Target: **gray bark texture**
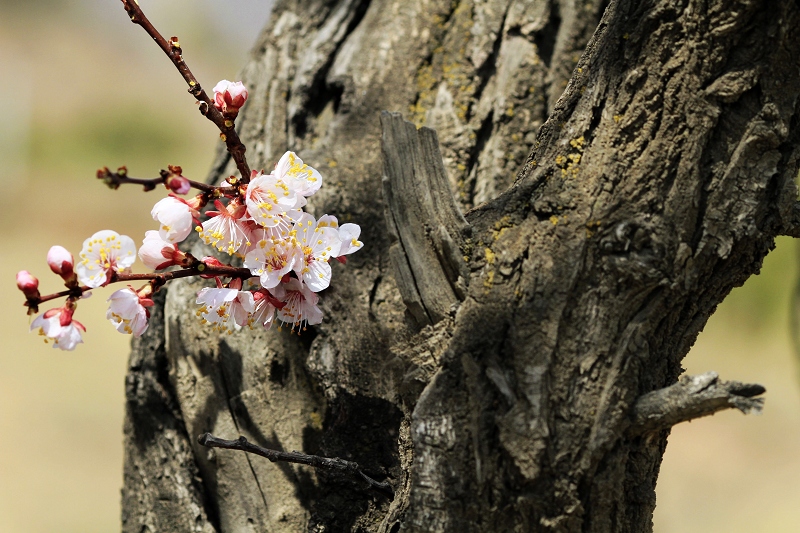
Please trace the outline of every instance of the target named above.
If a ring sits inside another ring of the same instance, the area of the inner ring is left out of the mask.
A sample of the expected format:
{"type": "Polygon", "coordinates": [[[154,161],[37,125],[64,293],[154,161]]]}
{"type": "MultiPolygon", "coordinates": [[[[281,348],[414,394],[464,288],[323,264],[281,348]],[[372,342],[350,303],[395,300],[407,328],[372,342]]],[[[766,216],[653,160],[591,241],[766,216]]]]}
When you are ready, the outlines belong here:
{"type": "MultiPolygon", "coordinates": [[[[364,248],[334,270],[333,284],[320,296],[326,320],[301,334],[256,330],[220,337],[196,319],[194,297],[202,282],[181,279],[169,285],[146,335],[134,344],[127,383],[123,531],[282,532],[308,531],[445,532],[459,531],[636,532],[652,530],[656,480],[670,424],[730,405],[751,405],[758,386],[721,382],[706,374],[675,387],[685,355],[719,302],[758,269],[779,234],[798,234],[795,204],[800,132],[800,8],[796,1],[600,0],[279,0],[242,76],[252,96],[237,122],[252,168],[269,168],[289,148],[322,172],[326,183],[309,204],[315,216],[330,213],[361,225],[364,248]],[[242,436],[262,447],[355,460],[367,474],[394,487],[394,498],[341,474],[200,445],[196,438],[207,431],[226,440],[242,436]]],[[[236,169],[222,152],[209,179],[216,182],[236,169]]],[[[193,253],[209,254],[195,241],[193,253]]]]}

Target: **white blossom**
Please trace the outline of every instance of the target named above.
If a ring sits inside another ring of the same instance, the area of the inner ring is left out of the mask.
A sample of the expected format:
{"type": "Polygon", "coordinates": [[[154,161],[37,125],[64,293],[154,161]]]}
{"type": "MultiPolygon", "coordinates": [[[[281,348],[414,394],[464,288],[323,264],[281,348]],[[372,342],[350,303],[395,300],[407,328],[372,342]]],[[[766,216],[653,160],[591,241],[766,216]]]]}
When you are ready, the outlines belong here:
{"type": "Polygon", "coordinates": [[[151,211],[151,217],[160,223],[159,232],[162,239],[169,243],[175,243],[182,242],[191,233],[195,214],[190,206],[182,200],[171,196],[169,196],[157,202],[151,211]]]}
{"type": "Polygon", "coordinates": [[[243,326],[251,324],[251,314],[256,309],[252,293],[248,291],[241,291],[237,289],[223,288],[213,288],[207,287],[199,290],[196,303],[201,305],[196,314],[201,317],[204,323],[209,323],[218,331],[230,333],[237,331],[243,326]]]}
{"type": "Polygon", "coordinates": [[[296,193],[290,189],[286,183],[272,174],[265,175],[259,174],[249,182],[245,196],[247,211],[254,221],[265,227],[273,227],[279,224],[282,215],[296,206],[298,202],[296,193]]]}
{"type": "Polygon", "coordinates": [[[359,225],[351,223],[347,223],[339,226],[337,218],[332,215],[323,215],[317,222],[318,227],[331,227],[337,229],[341,242],[341,246],[337,258],[343,261],[343,257],[359,250],[363,247],[363,242],[358,240],[361,230],[359,225]]]}
{"type": "Polygon", "coordinates": [[[52,347],[67,351],[75,350],[76,345],[83,342],[80,332],[85,332],[85,327],[79,322],[72,319],[72,312],[62,308],[52,309],[35,318],[31,324],[30,331],[38,330],[39,335],[45,337],[45,342],[51,340],[55,341],[52,347]]]}
{"type": "Polygon", "coordinates": [[[247,225],[248,221],[243,218],[247,208],[232,202],[225,206],[218,200],[214,202],[218,210],[205,212],[212,217],[196,228],[204,242],[228,254],[243,257],[247,250],[251,245],[251,232],[247,225]]]}
{"type": "MultiPolygon", "coordinates": [[[[277,164],[273,173],[275,177],[286,183],[293,192],[304,197],[309,197],[318,191],[322,184],[322,176],[317,170],[304,163],[294,152],[287,151],[281,158],[277,164]]],[[[305,205],[305,201],[301,204],[305,205]]]]}
{"type": "Polygon", "coordinates": [[[244,267],[249,269],[254,276],[259,276],[261,286],[267,289],[277,286],[283,276],[293,269],[297,255],[295,248],[290,241],[282,238],[273,230],[263,230],[257,233],[260,238],[246,255],[244,261],[244,267]]]}
{"type": "Polygon", "coordinates": [[[346,256],[359,250],[363,247],[363,243],[357,239],[360,235],[361,229],[359,225],[351,223],[345,223],[339,229],[339,236],[341,240],[341,247],[339,252],[339,256],[346,256]]]}
{"type": "Polygon", "coordinates": [[[312,215],[305,213],[296,223],[293,230],[296,241],[297,255],[293,268],[298,277],[314,292],[318,292],[328,287],[331,279],[331,268],[327,261],[338,256],[341,245],[339,234],[336,229],[328,226],[320,227],[312,215]]]}
{"type": "Polygon", "coordinates": [[[295,278],[291,278],[288,282],[279,284],[272,292],[276,299],[285,302],[284,306],[276,312],[278,317],[284,324],[291,324],[292,332],[296,327],[298,331],[305,330],[306,324],[313,325],[321,323],[323,315],[317,304],[319,300],[317,295],[295,278]]]}
{"type": "Polygon", "coordinates": [[[80,282],[92,288],[96,288],[105,284],[113,272],[123,273],[135,262],[136,254],[136,248],[133,240],[129,237],[122,235],[110,230],[101,230],[84,241],[80,255],[81,259],[75,267],[76,273],[80,282]]]}
{"type": "Polygon", "coordinates": [[[261,325],[266,329],[270,329],[274,321],[276,308],[274,304],[274,298],[265,291],[259,290],[253,294],[255,302],[255,309],[251,317],[253,322],[261,325]]]}
{"type": "Polygon", "coordinates": [[[110,321],[119,332],[128,334],[132,334],[136,337],[141,336],[147,328],[149,315],[142,303],[138,294],[132,288],[125,288],[115,292],[107,299],[110,303],[106,318],[110,321]]]}

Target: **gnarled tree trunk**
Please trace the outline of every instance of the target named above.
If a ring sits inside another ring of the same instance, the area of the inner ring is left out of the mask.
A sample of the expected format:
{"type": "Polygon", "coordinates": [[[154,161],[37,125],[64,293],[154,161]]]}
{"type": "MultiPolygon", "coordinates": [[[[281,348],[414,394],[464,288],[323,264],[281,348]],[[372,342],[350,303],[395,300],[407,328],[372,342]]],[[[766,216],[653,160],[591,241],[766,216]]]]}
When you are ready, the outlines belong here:
{"type": "MultiPolygon", "coordinates": [[[[278,3],[242,77],[252,96],[238,122],[252,168],[268,168],[289,148],[323,172],[326,182],[310,209],[362,225],[364,248],[334,273],[334,283],[320,297],[327,319],[299,336],[277,331],[246,331],[222,338],[196,321],[194,299],[201,284],[183,279],[170,284],[145,337],[134,345],[128,381],[123,531],[646,531],[651,529],[656,479],[670,424],[729,405],[747,409],[758,388],[722,383],[709,374],[675,386],[684,356],[718,303],[757,269],[778,234],[797,234],[796,191],[800,41],[793,37],[800,20],[797,2],[745,0],[718,4],[687,0],[600,1],[496,0],[286,0],[278,3]],[[226,439],[244,435],[256,445],[356,460],[370,475],[393,484],[394,498],[340,475],[199,445],[196,437],[207,431],[226,439]],[[419,130],[384,109],[436,130],[419,130]]],[[[222,153],[209,179],[215,182],[235,169],[222,153]]]]}

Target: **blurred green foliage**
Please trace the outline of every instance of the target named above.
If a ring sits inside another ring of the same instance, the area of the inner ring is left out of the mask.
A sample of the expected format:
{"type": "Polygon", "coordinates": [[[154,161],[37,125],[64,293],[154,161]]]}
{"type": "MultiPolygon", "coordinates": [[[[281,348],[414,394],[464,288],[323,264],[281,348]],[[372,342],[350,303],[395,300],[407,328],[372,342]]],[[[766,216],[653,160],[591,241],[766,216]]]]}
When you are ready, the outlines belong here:
{"type": "Polygon", "coordinates": [[[767,334],[777,329],[782,329],[786,327],[792,294],[797,277],[797,257],[796,244],[791,237],[779,237],[776,241],[776,247],[764,260],[761,271],[758,275],[751,276],[743,286],[733,290],[719,307],[716,313],[733,328],[742,329],[753,335],[767,334]]]}
{"type": "MultiPolygon", "coordinates": [[[[197,158],[197,152],[194,142],[209,146],[216,136],[211,124],[205,133],[206,141],[202,142],[184,128],[159,116],[142,104],[118,108],[99,108],[97,112],[83,114],[87,118],[76,123],[64,123],[54,124],[46,120],[39,120],[34,123],[30,133],[30,155],[38,169],[57,168],[62,172],[95,167],[108,166],[112,169],[127,163],[131,168],[155,165],[163,169],[168,164],[179,164],[197,158]]],[[[205,155],[206,164],[210,163],[210,153],[205,155]]]]}

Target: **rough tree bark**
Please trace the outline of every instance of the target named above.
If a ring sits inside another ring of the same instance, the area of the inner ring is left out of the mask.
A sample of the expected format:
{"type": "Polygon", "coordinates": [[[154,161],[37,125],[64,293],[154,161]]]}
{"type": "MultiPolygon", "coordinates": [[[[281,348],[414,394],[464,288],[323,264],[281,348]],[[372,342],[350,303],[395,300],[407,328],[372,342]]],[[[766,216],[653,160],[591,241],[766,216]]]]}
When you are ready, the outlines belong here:
{"type": "MultiPolygon", "coordinates": [[[[334,274],[333,287],[321,295],[326,321],[299,336],[277,331],[247,331],[221,338],[197,322],[193,303],[198,284],[182,279],[170,285],[145,337],[135,343],[128,376],[123,531],[253,531],[646,531],[652,529],[656,479],[670,424],[728,406],[755,409],[759,387],[721,382],[709,374],[677,383],[682,359],[715,308],[732,288],[757,271],[778,234],[798,234],[796,191],[800,41],[791,36],[800,23],[798,2],[772,0],[711,3],[695,0],[588,1],[554,0],[289,0],[279,2],[242,76],[252,95],[238,125],[252,168],[269,167],[288,148],[322,171],[327,183],[311,204],[317,216],[327,212],[362,225],[365,247],[334,274]],[[356,460],[371,476],[394,485],[393,499],[345,476],[199,445],[196,437],[207,431],[229,440],[241,435],[264,447],[356,460]],[[419,130],[384,109],[436,130],[419,130]]],[[[209,180],[233,173],[233,164],[221,153],[209,180]]]]}

